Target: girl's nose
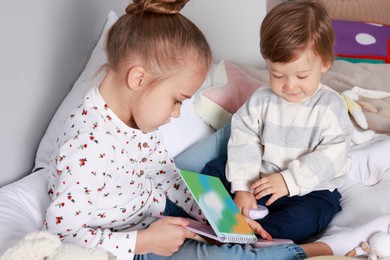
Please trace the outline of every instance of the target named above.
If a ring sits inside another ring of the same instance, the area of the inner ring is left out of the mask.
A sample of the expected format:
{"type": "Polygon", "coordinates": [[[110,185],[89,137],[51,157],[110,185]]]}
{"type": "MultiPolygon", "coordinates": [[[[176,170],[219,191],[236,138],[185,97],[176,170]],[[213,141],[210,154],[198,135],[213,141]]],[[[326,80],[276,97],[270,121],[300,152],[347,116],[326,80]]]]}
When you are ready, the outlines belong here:
{"type": "Polygon", "coordinates": [[[181,104],[177,104],[177,106],[176,104],[171,114],[171,117],[176,118],[178,118],[180,115],[181,104]]]}

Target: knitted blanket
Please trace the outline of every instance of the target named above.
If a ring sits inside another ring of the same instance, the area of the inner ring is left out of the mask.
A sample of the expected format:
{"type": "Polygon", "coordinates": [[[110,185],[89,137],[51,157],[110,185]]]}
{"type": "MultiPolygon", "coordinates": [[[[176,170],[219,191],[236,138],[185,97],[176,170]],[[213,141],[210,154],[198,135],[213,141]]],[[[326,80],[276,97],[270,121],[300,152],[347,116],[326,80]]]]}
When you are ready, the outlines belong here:
{"type": "Polygon", "coordinates": [[[57,236],[45,231],[39,231],[27,235],[18,243],[14,246],[8,249],[0,258],[0,260],[18,260],[22,259],[41,260],[92,260],[113,260],[116,258],[104,249],[98,248],[89,249],[66,243],[61,242],[57,236]]]}
{"type": "MultiPolygon", "coordinates": [[[[368,90],[379,90],[390,94],[390,64],[353,63],[340,60],[336,60],[331,67],[330,70],[323,74],[321,82],[341,93],[346,90],[350,90],[355,86],[368,90]]],[[[363,105],[363,112],[366,117],[368,125],[368,129],[372,130],[377,133],[390,134],[390,97],[371,96],[373,98],[368,98],[363,96],[359,96],[359,99],[363,105]]]]}

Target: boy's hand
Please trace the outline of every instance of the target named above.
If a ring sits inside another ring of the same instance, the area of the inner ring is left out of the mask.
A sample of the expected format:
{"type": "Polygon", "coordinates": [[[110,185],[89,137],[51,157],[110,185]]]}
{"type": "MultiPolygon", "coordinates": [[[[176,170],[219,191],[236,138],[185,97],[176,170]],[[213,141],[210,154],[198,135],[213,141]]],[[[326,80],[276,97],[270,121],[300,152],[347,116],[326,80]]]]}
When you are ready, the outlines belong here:
{"type": "Polygon", "coordinates": [[[280,173],[276,173],[265,177],[263,177],[252,184],[251,187],[254,191],[253,192],[255,199],[260,199],[265,196],[272,194],[272,195],[265,205],[268,206],[274,202],[278,199],[286,195],[288,195],[288,191],[289,192],[283,177],[280,173]]]}
{"type": "Polygon", "coordinates": [[[253,194],[253,193],[245,191],[236,191],[235,194],[234,201],[236,204],[238,208],[245,217],[249,218],[249,210],[253,208],[257,208],[257,202],[253,194]]]}
{"type": "Polygon", "coordinates": [[[260,235],[263,239],[272,240],[272,238],[270,234],[266,231],[264,229],[258,222],[249,218],[249,209],[256,208],[258,207],[257,202],[253,194],[253,193],[245,191],[236,191],[235,194],[234,200],[237,206],[244,216],[249,225],[254,231],[256,233],[260,235]]]}

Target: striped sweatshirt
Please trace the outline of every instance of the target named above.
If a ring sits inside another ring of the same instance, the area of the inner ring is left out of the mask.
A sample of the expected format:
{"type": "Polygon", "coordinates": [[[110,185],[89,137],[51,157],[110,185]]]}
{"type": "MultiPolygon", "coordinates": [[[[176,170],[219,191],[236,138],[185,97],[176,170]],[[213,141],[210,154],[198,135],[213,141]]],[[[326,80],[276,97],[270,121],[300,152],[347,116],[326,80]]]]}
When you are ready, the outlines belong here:
{"type": "Polygon", "coordinates": [[[291,103],[273,93],[270,87],[264,87],[257,90],[233,116],[231,125],[232,129],[228,145],[228,159],[226,167],[226,178],[231,182],[232,192],[239,190],[252,191],[249,185],[263,176],[273,173],[281,173],[289,191],[289,196],[297,195],[301,196],[315,190],[333,190],[343,184],[350,165],[349,152],[351,138],[353,131],[353,126],[349,118],[347,110],[340,95],[325,85],[320,84],[318,89],[314,95],[299,103],[291,103]]]}

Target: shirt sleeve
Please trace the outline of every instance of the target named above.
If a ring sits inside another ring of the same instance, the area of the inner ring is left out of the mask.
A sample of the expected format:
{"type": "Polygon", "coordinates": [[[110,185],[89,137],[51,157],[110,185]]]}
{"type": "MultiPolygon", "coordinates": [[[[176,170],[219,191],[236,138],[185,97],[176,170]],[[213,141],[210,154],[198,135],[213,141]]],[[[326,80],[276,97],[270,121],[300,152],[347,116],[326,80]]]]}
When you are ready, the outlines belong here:
{"type": "Polygon", "coordinates": [[[115,169],[118,156],[112,147],[116,144],[114,139],[109,137],[104,134],[98,135],[89,133],[78,135],[66,142],[61,148],[57,158],[53,158],[52,163],[56,167],[51,167],[54,171],[50,172],[48,189],[52,199],[46,213],[45,228],[49,231],[58,235],[64,241],[83,246],[89,248],[100,247],[104,248],[121,259],[125,258],[129,259],[133,259],[137,235],[137,231],[125,232],[114,232],[108,229],[98,227],[92,228],[90,223],[100,217],[96,209],[96,205],[100,198],[102,188],[109,172],[115,169]]]}
{"type": "Polygon", "coordinates": [[[231,192],[234,192],[238,190],[251,191],[250,184],[259,179],[262,157],[262,150],[260,144],[260,130],[261,118],[256,111],[259,111],[258,107],[251,98],[232,116],[231,123],[231,135],[228,144],[228,158],[226,166],[226,176],[228,181],[231,182],[231,192]]]}

